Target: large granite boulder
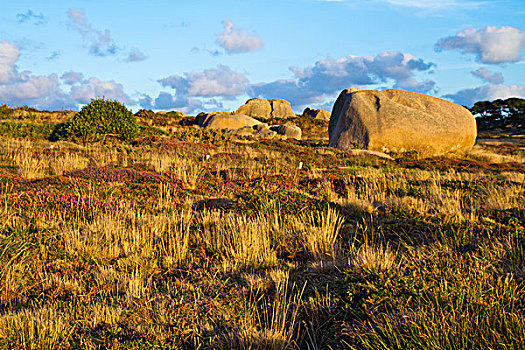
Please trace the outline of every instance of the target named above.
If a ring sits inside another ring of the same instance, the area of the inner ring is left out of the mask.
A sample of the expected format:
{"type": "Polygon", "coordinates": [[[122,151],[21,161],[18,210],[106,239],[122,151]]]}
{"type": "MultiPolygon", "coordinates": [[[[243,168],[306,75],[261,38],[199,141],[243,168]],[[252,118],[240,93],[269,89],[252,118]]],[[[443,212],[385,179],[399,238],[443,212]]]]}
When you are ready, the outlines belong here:
{"type": "Polygon", "coordinates": [[[291,105],[288,101],[281,99],[270,99],[269,101],[271,105],[272,108],[271,115],[273,118],[291,118],[296,117],[295,113],[293,113],[291,106],[291,105]]]}
{"type": "Polygon", "coordinates": [[[281,99],[272,99],[268,100],[264,99],[256,98],[248,100],[243,106],[241,106],[235,113],[243,114],[255,118],[263,119],[278,118],[283,118],[296,117],[292,110],[289,102],[281,99]]]}
{"type": "Polygon", "coordinates": [[[233,114],[229,112],[225,112],[219,111],[220,112],[205,113],[201,113],[196,117],[196,121],[199,126],[206,129],[224,129],[233,130],[248,126],[250,127],[262,123],[257,120],[243,114],[233,114]]]}
{"type": "Polygon", "coordinates": [[[475,119],[466,108],[448,101],[421,94],[399,90],[388,90],[382,91],[368,90],[348,89],[341,92],[333,108],[329,124],[329,146],[344,150],[348,150],[356,148],[362,148],[374,151],[400,153],[410,151],[417,151],[424,155],[439,155],[452,151],[469,149],[474,145],[477,133],[475,119]]]}
{"type": "Polygon", "coordinates": [[[320,120],[328,122],[330,119],[331,114],[327,111],[322,109],[314,109],[307,107],[303,112],[302,116],[305,117],[310,117],[314,119],[320,120]]]}
{"type": "Polygon", "coordinates": [[[244,114],[248,116],[263,119],[271,119],[272,107],[269,101],[265,99],[256,98],[249,100],[236,111],[236,113],[244,114]]]}

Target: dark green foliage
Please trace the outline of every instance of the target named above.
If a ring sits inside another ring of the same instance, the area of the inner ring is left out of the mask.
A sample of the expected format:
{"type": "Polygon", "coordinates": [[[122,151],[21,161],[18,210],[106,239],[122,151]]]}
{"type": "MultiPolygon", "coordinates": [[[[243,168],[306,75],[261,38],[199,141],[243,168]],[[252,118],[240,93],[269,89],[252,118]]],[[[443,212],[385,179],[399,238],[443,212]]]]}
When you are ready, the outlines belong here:
{"type": "Polygon", "coordinates": [[[58,123],[60,124],[56,124],[51,134],[49,135],[48,139],[51,141],[57,141],[62,139],[66,139],[68,137],[68,133],[67,129],[68,123],[58,123]]]}
{"type": "Polygon", "coordinates": [[[7,117],[13,114],[13,109],[9,108],[9,106],[2,104],[0,107],[0,117],[7,117]]]}
{"type": "Polygon", "coordinates": [[[121,102],[114,101],[103,99],[94,99],[70,120],[65,127],[65,133],[70,137],[79,138],[85,141],[101,141],[108,137],[114,137],[124,141],[132,141],[138,134],[139,128],[135,117],[121,102]]]}
{"type": "Polygon", "coordinates": [[[159,135],[170,135],[165,131],[163,130],[153,126],[145,126],[139,125],[140,135],[146,136],[159,135]]]}
{"type": "Polygon", "coordinates": [[[54,131],[56,125],[44,123],[42,124],[37,124],[21,122],[6,122],[0,122],[0,135],[5,136],[17,138],[25,138],[27,137],[37,139],[46,139],[50,137],[54,131]]]}
{"type": "Polygon", "coordinates": [[[470,110],[476,118],[477,122],[478,130],[488,130],[496,128],[505,129],[509,129],[513,128],[518,129],[525,129],[525,99],[515,98],[509,98],[505,100],[498,99],[491,102],[487,101],[482,101],[476,102],[470,110]]]}
{"type": "Polygon", "coordinates": [[[152,118],[155,114],[155,112],[150,109],[149,110],[141,109],[134,115],[138,118],[152,118]]]}

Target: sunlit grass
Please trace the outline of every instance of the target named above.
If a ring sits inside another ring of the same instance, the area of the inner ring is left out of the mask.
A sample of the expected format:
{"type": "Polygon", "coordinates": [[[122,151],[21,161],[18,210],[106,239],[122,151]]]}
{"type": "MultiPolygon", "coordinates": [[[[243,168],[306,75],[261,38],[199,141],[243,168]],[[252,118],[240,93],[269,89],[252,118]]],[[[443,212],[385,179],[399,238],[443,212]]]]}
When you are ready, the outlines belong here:
{"type": "Polygon", "coordinates": [[[519,156],[480,149],[465,155],[455,155],[443,161],[468,161],[469,169],[453,166],[447,169],[429,167],[427,160],[394,161],[347,155],[329,148],[300,143],[240,140],[222,143],[195,132],[190,143],[169,138],[132,145],[53,143],[41,140],[1,139],[0,170],[0,348],[41,349],[70,348],[103,348],[342,349],[346,348],[417,349],[520,348],[525,331],[523,298],[525,275],[525,193],[519,156]],[[501,172],[487,166],[498,162],[501,172]]]}

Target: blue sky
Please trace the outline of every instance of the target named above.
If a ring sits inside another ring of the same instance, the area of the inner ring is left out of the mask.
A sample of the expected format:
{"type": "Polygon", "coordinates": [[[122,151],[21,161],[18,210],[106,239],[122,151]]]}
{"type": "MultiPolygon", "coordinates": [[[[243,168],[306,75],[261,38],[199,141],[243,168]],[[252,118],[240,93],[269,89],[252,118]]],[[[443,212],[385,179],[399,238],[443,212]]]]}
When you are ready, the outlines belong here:
{"type": "Polygon", "coordinates": [[[335,0],[196,1],[103,1],[95,0],[63,1],[19,0],[3,3],[0,15],[0,102],[13,106],[27,105],[48,110],[78,109],[92,98],[104,97],[120,100],[135,111],[141,108],[182,111],[191,114],[212,110],[234,110],[251,97],[288,99],[297,113],[309,106],[330,109],[339,92],[348,87],[371,89],[397,88],[425,93],[469,106],[478,100],[525,96],[525,0],[335,0]]]}

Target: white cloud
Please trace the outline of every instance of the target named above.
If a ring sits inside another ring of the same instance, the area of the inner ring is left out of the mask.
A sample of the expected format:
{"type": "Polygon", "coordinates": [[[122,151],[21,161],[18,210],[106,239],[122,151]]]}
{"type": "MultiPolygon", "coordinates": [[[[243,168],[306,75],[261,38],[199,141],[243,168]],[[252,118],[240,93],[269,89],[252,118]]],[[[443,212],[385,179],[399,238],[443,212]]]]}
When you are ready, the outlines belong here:
{"type": "Polygon", "coordinates": [[[480,68],[474,71],[471,71],[471,74],[476,77],[479,78],[485,82],[490,83],[497,84],[501,84],[504,80],[503,76],[501,72],[493,72],[488,69],[484,68],[480,68]]]}
{"type": "Polygon", "coordinates": [[[525,98],[525,86],[517,85],[488,84],[479,87],[468,89],[464,89],[457,92],[456,93],[442,96],[455,102],[469,107],[474,105],[476,102],[485,100],[492,101],[498,99],[506,99],[510,97],[514,97],[525,98]]]}
{"type": "MultiPolygon", "coordinates": [[[[125,48],[117,46],[108,29],[102,30],[96,29],[88,22],[83,10],[70,7],[67,13],[69,20],[68,26],[72,28],[78,32],[87,46],[91,55],[102,57],[115,55],[120,52],[124,54],[125,48]]],[[[122,60],[128,62],[135,62],[147,60],[147,56],[137,48],[133,47],[122,60]]]]}
{"type": "Polygon", "coordinates": [[[61,109],[56,105],[65,99],[65,95],[59,87],[57,74],[52,74],[48,76],[34,76],[27,72],[23,72],[15,81],[5,84],[0,84],[0,95],[3,103],[20,106],[23,105],[37,106],[44,109],[61,109]]]}
{"type": "Polygon", "coordinates": [[[18,59],[20,52],[19,48],[15,45],[10,43],[6,40],[0,42],[0,84],[6,83],[12,79],[16,76],[15,63],[18,59]]]}
{"type": "Polygon", "coordinates": [[[208,69],[201,72],[195,71],[184,73],[184,76],[174,75],[158,80],[164,86],[170,87],[176,90],[178,95],[183,95],[193,97],[216,97],[233,98],[244,94],[248,85],[248,80],[243,74],[232,71],[228,66],[220,65],[215,69],[208,69]]]}
{"type": "Polygon", "coordinates": [[[418,8],[428,10],[440,10],[445,9],[449,10],[454,9],[461,9],[477,7],[488,2],[484,1],[480,1],[458,0],[383,0],[391,4],[401,6],[418,8]]]}
{"type": "Polygon", "coordinates": [[[421,15],[437,15],[441,16],[444,14],[450,15],[451,11],[466,10],[476,9],[491,2],[488,0],[317,0],[323,2],[337,2],[344,3],[356,7],[375,3],[381,5],[386,3],[391,5],[419,10],[416,14],[421,15]]]}
{"type": "Polygon", "coordinates": [[[74,71],[65,72],[60,78],[64,83],[71,86],[68,92],[61,85],[57,74],[43,75],[34,75],[29,71],[18,72],[16,65],[19,55],[19,47],[3,40],[0,44],[0,100],[4,103],[14,106],[27,105],[42,109],[62,109],[67,108],[76,109],[82,104],[89,103],[90,99],[102,97],[119,100],[125,103],[132,101],[124,91],[122,85],[112,81],[102,81],[93,77],[85,80],[82,74],[74,71]]]}
{"type": "Polygon", "coordinates": [[[148,109],[167,110],[176,110],[188,114],[204,111],[211,111],[224,110],[224,107],[221,102],[215,99],[205,99],[191,98],[184,96],[174,95],[168,92],[160,92],[155,100],[146,94],[142,95],[138,102],[142,108],[148,109]]]}
{"type": "Polygon", "coordinates": [[[308,83],[303,80],[295,78],[296,79],[286,79],[278,80],[268,83],[259,83],[251,85],[249,92],[249,94],[255,97],[274,98],[281,98],[290,102],[293,108],[301,108],[307,105],[318,104],[322,102],[331,94],[335,91],[327,92],[312,89],[307,86],[308,83]]]}
{"type": "Polygon", "coordinates": [[[143,61],[147,59],[147,56],[137,48],[132,48],[129,53],[128,57],[126,61],[129,62],[136,62],[143,61]]]}
{"type": "Polygon", "coordinates": [[[236,27],[233,22],[227,20],[223,20],[224,31],[217,36],[217,43],[229,53],[243,53],[255,51],[262,48],[264,45],[259,35],[255,32],[249,34],[244,30],[236,27]]]}
{"type": "Polygon", "coordinates": [[[53,51],[50,55],[45,58],[46,61],[50,61],[55,60],[60,57],[60,52],[55,50],[56,51],[53,51]]]}
{"type": "Polygon", "coordinates": [[[508,26],[488,26],[481,29],[470,28],[459,31],[456,35],[442,38],[436,43],[436,50],[460,50],[462,54],[470,53],[475,54],[478,61],[490,64],[497,64],[520,61],[520,53],[525,47],[525,31],[508,26]]]}
{"type": "Polygon", "coordinates": [[[321,103],[328,97],[332,98],[343,89],[350,87],[365,87],[380,84],[386,84],[395,88],[427,93],[435,89],[435,82],[429,79],[418,81],[414,75],[418,72],[430,72],[435,64],[426,62],[409,54],[396,51],[386,51],[374,57],[370,56],[356,56],[352,55],[336,59],[329,57],[303,69],[296,67],[289,68],[295,76],[294,78],[266,83],[253,84],[250,91],[253,95],[267,98],[280,97],[289,100],[295,108],[301,108],[307,105],[321,103]]]}
{"type": "Polygon", "coordinates": [[[154,99],[148,95],[144,95],[138,100],[142,108],[151,108],[165,110],[176,109],[185,113],[192,113],[198,111],[222,109],[224,105],[215,98],[229,99],[233,99],[246,93],[249,86],[249,81],[243,74],[233,71],[228,66],[220,65],[216,68],[203,70],[202,72],[195,71],[183,73],[183,75],[172,75],[157,81],[165,87],[169,87],[175,90],[174,94],[167,92],[162,92],[154,99]]]}
{"type": "Polygon", "coordinates": [[[152,108],[160,110],[173,110],[175,109],[181,112],[188,114],[194,111],[203,109],[203,105],[201,101],[197,99],[189,98],[186,96],[176,96],[171,94],[167,92],[160,92],[158,96],[154,101],[152,108]]]}
{"type": "Polygon", "coordinates": [[[87,22],[87,20],[84,11],[71,7],[68,10],[69,26],[75,29],[80,35],[89,48],[89,53],[98,56],[107,56],[116,54],[117,50],[117,46],[110,34],[109,30],[106,29],[103,31],[93,28],[91,24],[87,22]]]}
{"type": "Polygon", "coordinates": [[[115,99],[123,103],[129,103],[132,101],[125,92],[122,85],[113,81],[102,81],[94,77],[88,79],[81,82],[81,84],[75,85],[72,86],[69,96],[69,100],[73,101],[76,104],[87,104],[92,99],[103,97],[110,99],[115,99]]]}
{"type": "Polygon", "coordinates": [[[27,13],[18,13],[16,16],[18,23],[32,22],[35,25],[40,25],[45,23],[46,21],[44,15],[41,13],[36,13],[30,9],[25,12],[27,13]]]}
{"type": "Polygon", "coordinates": [[[78,83],[80,83],[84,80],[84,76],[82,73],[73,71],[70,71],[63,73],[61,77],[65,84],[70,85],[74,85],[78,83]]]}

